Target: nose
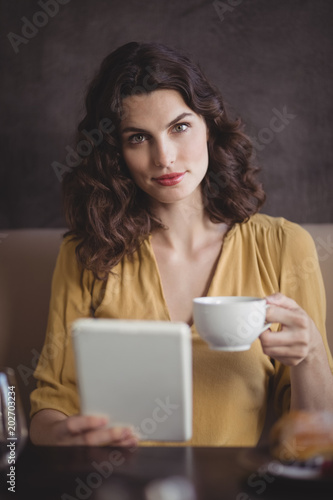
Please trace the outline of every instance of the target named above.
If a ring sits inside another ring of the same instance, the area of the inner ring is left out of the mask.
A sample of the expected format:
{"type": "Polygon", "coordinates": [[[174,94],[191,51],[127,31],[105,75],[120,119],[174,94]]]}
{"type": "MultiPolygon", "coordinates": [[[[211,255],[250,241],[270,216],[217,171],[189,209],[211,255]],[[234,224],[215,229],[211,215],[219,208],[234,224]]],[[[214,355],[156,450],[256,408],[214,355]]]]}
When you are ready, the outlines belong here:
{"type": "Polygon", "coordinates": [[[154,142],[153,147],[152,156],[153,162],[155,166],[163,168],[168,167],[174,163],[175,159],[175,150],[173,145],[166,139],[161,139],[154,142]]]}

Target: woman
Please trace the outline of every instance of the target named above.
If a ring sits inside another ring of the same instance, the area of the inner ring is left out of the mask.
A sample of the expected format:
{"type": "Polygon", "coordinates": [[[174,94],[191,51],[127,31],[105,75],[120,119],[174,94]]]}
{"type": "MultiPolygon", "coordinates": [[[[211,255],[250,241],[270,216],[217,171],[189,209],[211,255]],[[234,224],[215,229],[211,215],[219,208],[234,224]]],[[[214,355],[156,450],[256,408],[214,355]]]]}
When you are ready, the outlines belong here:
{"type": "Polygon", "coordinates": [[[325,297],[314,245],[309,235],[296,224],[257,214],[266,197],[256,178],[258,169],[251,162],[252,147],[239,122],[228,119],[222,99],[197,66],[185,57],[162,45],[129,43],[108,55],[91,85],[86,100],[87,113],[79,127],[78,145],[86,151],[81,163],[64,177],[64,206],[70,230],[62,245],[54,274],[46,341],[36,373],[38,385],[31,397],[32,408],[31,439],[38,444],[106,444],[129,446],[137,444],[137,438],[130,428],[110,428],[104,418],[80,415],[69,326],[78,317],[101,317],[184,321],[191,325],[193,338],[193,438],[187,445],[255,445],[262,431],[270,393],[278,415],[290,408],[333,409],[332,359],[326,342],[324,321],[325,297]],[[203,295],[246,295],[268,297],[267,321],[282,325],[279,331],[265,331],[248,351],[240,353],[213,352],[199,337],[192,323],[192,298],[203,295]],[[302,260],[311,258],[318,265],[310,277],[296,273],[302,260]]]}

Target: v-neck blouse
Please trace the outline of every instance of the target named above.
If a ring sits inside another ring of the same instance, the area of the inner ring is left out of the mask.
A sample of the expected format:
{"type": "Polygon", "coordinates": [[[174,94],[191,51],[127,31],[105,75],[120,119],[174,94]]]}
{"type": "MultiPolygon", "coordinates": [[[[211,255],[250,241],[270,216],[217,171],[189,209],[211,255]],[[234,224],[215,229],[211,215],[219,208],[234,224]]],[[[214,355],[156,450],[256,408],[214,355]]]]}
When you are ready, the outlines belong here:
{"type": "MultiPolygon", "coordinates": [[[[71,322],[80,317],[163,320],[169,321],[170,317],[151,240],[147,238],[131,258],[124,258],[113,270],[106,282],[95,280],[91,272],[80,268],[75,257],[75,243],[65,238],[60,250],[53,277],[49,315],[45,343],[36,372],[37,388],[31,395],[31,415],[44,408],[52,408],[69,415],[78,413],[80,409],[70,332],[71,322]]],[[[260,341],[256,340],[248,351],[227,353],[211,350],[198,334],[192,324],[193,378],[193,437],[189,442],[176,444],[211,446],[251,446],[256,444],[262,432],[270,394],[277,416],[288,409],[290,404],[290,381],[288,368],[263,354],[260,341]]],[[[332,371],[333,364],[325,333],[325,294],[314,242],[309,234],[301,227],[282,218],[275,218],[257,214],[244,223],[234,225],[224,238],[222,250],[217,261],[215,271],[207,292],[208,296],[251,296],[262,297],[279,291],[292,298],[311,316],[322,335],[332,371]]]]}

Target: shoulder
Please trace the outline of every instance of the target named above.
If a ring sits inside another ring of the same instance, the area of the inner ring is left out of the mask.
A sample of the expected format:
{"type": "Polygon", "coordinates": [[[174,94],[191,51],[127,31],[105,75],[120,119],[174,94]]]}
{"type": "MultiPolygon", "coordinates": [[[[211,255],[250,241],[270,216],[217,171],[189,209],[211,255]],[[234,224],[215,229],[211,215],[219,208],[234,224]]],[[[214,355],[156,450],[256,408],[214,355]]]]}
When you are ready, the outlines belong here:
{"type": "Polygon", "coordinates": [[[257,238],[255,239],[271,239],[282,245],[286,243],[286,242],[298,244],[313,245],[313,241],[311,235],[301,226],[282,217],[274,217],[263,214],[256,214],[249,219],[249,220],[242,224],[240,229],[245,233],[251,234],[257,238]]]}
{"type": "Polygon", "coordinates": [[[76,239],[69,235],[64,237],[59,250],[55,268],[54,279],[59,279],[67,282],[92,283],[93,281],[93,277],[92,272],[84,268],[80,263],[77,257],[76,250],[78,243],[79,245],[80,240],[76,239]]]}
{"type": "Polygon", "coordinates": [[[234,231],[235,239],[239,245],[246,247],[256,247],[261,254],[265,253],[278,261],[282,258],[288,257],[294,260],[298,257],[304,258],[309,255],[316,255],[316,248],[314,242],[310,234],[301,226],[282,217],[274,217],[263,214],[256,214],[244,223],[236,225],[230,233],[234,231]]]}
{"type": "Polygon", "coordinates": [[[62,266],[69,267],[67,266],[74,267],[78,267],[78,261],[76,255],[76,248],[79,242],[79,241],[75,240],[70,236],[65,236],[60,246],[57,261],[57,265],[61,264],[62,266]]]}
{"type": "Polygon", "coordinates": [[[282,217],[275,217],[264,214],[255,214],[242,224],[244,227],[246,226],[254,231],[264,229],[275,231],[279,231],[286,232],[295,230],[297,231],[299,227],[303,231],[301,226],[286,219],[282,217]]]}

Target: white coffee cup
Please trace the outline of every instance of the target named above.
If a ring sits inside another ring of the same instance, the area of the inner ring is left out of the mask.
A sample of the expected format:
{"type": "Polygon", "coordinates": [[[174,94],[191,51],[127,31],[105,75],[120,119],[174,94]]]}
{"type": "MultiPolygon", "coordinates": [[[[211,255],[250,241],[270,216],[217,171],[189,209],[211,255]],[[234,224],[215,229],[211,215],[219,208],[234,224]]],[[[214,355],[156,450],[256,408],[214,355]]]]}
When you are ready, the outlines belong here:
{"type": "Polygon", "coordinates": [[[255,339],[262,333],[272,325],[265,323],[267,305],[266,300],[254,297],[228,296],[221,296],[219,297],[200,297],[193,299],[193,316],[195,326],[199,334],[209,345],[213,350],[230,351],[241,351],[248,350],[255,339]]]}

